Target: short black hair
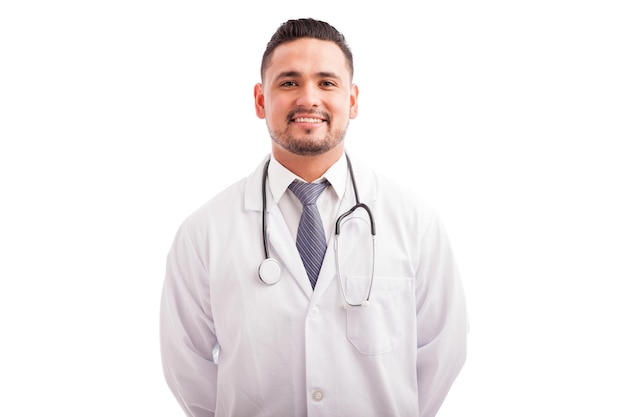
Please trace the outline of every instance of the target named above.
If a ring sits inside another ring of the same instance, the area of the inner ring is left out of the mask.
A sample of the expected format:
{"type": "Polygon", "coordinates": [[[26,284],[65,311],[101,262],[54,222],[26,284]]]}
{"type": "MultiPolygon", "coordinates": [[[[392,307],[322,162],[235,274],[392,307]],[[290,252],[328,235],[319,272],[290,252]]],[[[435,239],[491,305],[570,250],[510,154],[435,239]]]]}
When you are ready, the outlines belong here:
{"type": "Polygon", "coordinates": [[[345,57],[348,64],[351,78],[354,72],[353,58],[352,53],[343,34],[340,33],[337,29],[326,22],[310,18],[297,19],[289,20],[280,25],[268,43],[262,59],[261,70],[261,77],[263,80],[265,71],[271,59],[274,50],[281,44],[303,38],[310,38],[331,41],[338,45],[345,57]]]}

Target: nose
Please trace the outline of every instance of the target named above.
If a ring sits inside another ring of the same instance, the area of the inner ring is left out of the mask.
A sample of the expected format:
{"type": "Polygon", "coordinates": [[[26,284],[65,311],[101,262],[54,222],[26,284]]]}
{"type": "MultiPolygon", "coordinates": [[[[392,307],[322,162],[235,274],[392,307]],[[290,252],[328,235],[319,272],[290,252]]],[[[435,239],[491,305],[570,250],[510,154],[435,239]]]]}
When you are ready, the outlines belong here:
{"type": "Polygon", "coordinates": [[[320,103],[320,92],[317,86],[313,83],[306,83],[300,89],[296,105],[307,108],[318,107],[320,103]]]}

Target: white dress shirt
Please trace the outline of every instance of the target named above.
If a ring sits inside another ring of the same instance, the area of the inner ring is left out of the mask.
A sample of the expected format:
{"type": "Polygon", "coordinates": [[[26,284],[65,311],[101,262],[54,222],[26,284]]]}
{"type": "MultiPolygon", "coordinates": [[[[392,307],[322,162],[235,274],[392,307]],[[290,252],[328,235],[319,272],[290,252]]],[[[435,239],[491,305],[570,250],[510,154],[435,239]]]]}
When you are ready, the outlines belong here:
{"type": "MultiPolygon", "coordinates": [[[[302,203],[288,187],[295,180],[304,181],[282,165],[272,157],[268,171],[268,179],[270,190],[282,213],[295,242],[302,210],[302,203]]],[[[346,190],[347,166],[345,154],[320,177],[312,182],[320,182],[325,179],[331,184],[321,193],[317,201],[317,206],[321,216],[328,243],[333,232],[340,202],[346,190]]]]}

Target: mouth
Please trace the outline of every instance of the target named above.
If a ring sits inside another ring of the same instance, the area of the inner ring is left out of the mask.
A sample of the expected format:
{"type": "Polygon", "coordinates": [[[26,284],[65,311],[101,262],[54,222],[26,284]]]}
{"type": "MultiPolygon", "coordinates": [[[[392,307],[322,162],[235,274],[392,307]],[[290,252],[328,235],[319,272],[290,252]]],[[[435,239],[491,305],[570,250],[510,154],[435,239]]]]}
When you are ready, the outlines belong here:
{"type": "Polygon", "coordinates": [[[288,118],[289,122],[293,123],[308,124],[321,124],[329,121],[330,117],[326,114],[322,114],[318,112],[313,113],[309,112],[308,113],[298,112],[295,111],[290,114],[288,118]]]}
{"type": "Polygon", "coordinates": [[[292,118],[291,121],[297,123],[309,123],[309,124],[313,123],[313,124],[317,123],[321,123],[325,121],[325,119],[310,117],[298,117],[296,118],[292,118]]]}

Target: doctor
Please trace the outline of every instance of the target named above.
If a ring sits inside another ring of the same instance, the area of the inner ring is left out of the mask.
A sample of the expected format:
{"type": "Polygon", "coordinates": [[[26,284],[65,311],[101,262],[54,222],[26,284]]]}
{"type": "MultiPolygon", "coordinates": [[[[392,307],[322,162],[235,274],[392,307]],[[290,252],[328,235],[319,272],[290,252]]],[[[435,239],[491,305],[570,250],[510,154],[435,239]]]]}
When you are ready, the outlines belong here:
{"type": "Polygon", "coordinates": [[[272,143],[271,152],[248,177],[223,191],[182,222],[168,256],[161,311],[161,348],[165,379],[187,416],[247,417],[260,416],[283,417],[306,416],[335,417],[434,416],[465,361],[467,329],[465,297],[446,234],[436,214],[408,191],[352,160],[344,151],[344,137],[350,120],[358,116],[358,87],[352,83],[353,59],[344,37],[329,24],[311,19],[298,19],[282,24],[268,43],[261,65],[261,82],[254,87],[256,115],[266,121],[272,143]],[[317,218],[323,227],[321,255],[316,267],[310,268],[310,241],[299,236],[307,226],[300,224],[301,218],[317,218]],[[323,190],[313,205],[302,200],[293,182],[304,188],[313,182],[323,190]]]}

